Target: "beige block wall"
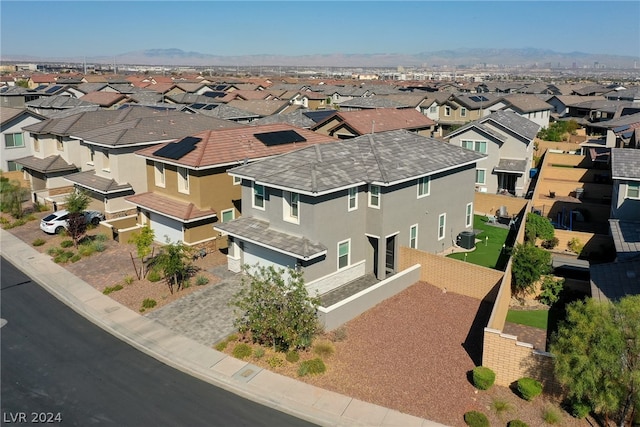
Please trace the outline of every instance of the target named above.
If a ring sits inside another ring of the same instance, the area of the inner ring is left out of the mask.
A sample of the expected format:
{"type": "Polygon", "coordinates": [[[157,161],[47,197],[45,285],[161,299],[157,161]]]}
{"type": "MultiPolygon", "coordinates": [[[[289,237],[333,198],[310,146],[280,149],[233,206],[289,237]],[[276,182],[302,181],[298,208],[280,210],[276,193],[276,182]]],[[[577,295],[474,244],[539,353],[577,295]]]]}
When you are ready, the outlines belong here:
{"type": "Polygon", "coordinates": [[[488,215],[493,215],[498,211],[501,206],[506,206],[508,214],[518,214],[527,203],[526,199],[502,195],[483,193],[476,192],[474,199],[474,210],[476,213],[488,215]]]}
{"type": "Polygon", "coordinates": [[[490,293],[502,279],[503,273],[497,270],[484,267],[406,247],[400,247],[399,266],[401,271],[417,264],[421,265],[420,281],[428,283],[441,289],[482,300],[488,297],[493,298],[490,293]]]}

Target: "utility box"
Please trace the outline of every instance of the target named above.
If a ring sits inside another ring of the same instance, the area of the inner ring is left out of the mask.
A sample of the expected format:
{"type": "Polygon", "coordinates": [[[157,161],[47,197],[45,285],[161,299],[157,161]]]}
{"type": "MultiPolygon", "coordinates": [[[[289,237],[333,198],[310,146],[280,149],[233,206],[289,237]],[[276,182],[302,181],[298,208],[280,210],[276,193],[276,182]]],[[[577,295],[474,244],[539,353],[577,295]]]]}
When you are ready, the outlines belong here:
{"type": "Polygon", "coordinates": [[[475,248],[475,235],[476,234],[471,231],[462,231],[457,237],[457,245],[465,249],[471,249],[475,248]]]}

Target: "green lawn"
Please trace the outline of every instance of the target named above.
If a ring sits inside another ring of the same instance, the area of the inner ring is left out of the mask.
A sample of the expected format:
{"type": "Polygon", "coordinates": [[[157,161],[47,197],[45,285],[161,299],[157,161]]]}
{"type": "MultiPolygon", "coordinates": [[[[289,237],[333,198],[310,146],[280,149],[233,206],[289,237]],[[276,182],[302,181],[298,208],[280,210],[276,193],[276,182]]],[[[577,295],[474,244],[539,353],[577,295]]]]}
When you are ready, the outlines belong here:
{"type": "MultiPolygon", "coordinates": [[[[508,235],[509,230],[502,228],[486,224],[487,218],[481,215],[474,215],[474,220],[473,229],[483,231],[475,237],[481,241],[476,243],[476,249],[471,252],[466,252],[466,261],[475,264],[495,269],[502,251],[502,247],[508,235]]],[[[465,253],[455,253],[448,255],[448,257],[465,261],[465,253]]]]}
{"type": "Polygon", "coordinates": [[[506,321],[512,323],[520,324],[546,330],[548,322],[548,310],[509,310],[507,316],[506,321]]]}

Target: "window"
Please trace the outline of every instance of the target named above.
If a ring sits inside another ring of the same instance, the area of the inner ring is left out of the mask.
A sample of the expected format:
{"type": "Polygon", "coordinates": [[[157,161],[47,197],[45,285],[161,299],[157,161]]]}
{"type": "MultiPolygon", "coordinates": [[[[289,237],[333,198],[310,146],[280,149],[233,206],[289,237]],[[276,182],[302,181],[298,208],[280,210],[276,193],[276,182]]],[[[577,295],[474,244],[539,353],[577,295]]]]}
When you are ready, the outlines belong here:
{"type": "Polygon", "coordinates": [[[283,191],[283,220],[290,222],[299,223],[299,194],[294,192],[283,191]]]}
{"type": "Polygon", "coordinates": [[[438,222],[438,240],[440,240],[444,239],[445,235],[446,219],[446,213],[444,213],[439,215],[438,222]]]}
{"type": "Polygon", "coordinates": [[[233,185],[240,185],[242,181],[242,178],[235,176],[233,176],[233,185]]]}
{"type": "Polygon", "coordinates": [[[103,165],[102,169],[105,171],[110,171],[110,161],[109,152],[105,150],[104,152],[103,150],[103,165]]]}
{"type": "Polygon", "coordinates": [[[221,221],[224,223],[232,220],[235,219],[235,211],[232,207],[231,209],[223,210],[221,213],[221,221]]]}
{"type": "Polygon", "coordinates": [[[476,184],[485,184],[486,182],[486,169],[476,169],[476,181],[475,179],[476,184]]]}
{"type": "Polygon", "coordinates": [[[178,167],[177,169],[178,183],[178,188],[179,192],[189,194],[189,170],[183,167],[178,167]]]}
{"type": "Polygon", "coordinates": [[[357,187],[353,187],[348,190],[348,211],[352,211],[357,209],[357,201],[358,189],[357,187]]]}
{"type": "Polygon", "coordinates": [[[444,113],[445,116],[450,116],[451,114],[451,107],[447,106],[445,106],[444,113]]]}
{"type": "Polygon", "coordinates": [[[373,207],[378,208],[380,207],[380,186],[371,184],[370,186],[369,184],[369,207],[373,207]]]}
{"type": "Polygon", "coordinates": [[[164,187],[165,185],[165,176],[164,163],[154,162],[155,176],[155,185],[160,187],[164,187]]]}
{"type": "Polygon", "coordinates": [[[350,239],[345,241],[338,243],[338,269],[342,269],[350,265],[350,239]]]}
{"type": "Polygon", "coordinates": [[[417,224],[410,226],[409,246],[410,248],[417,249],[418,228],[418,224],[417,224]]]}
{"type": "Polygon", "coordinates": [[[473,203],[468,203],[466,206],[465,219],[465,223],[466,227],[468,227],[472,225],[473,221],[473,203]]]}
{"type": "Polygon", "coordinates": [[[8,171],[19,171],[23,169],[22,165],[15,163],[17,162],[12,161],[8,161],[8,171]]]}
{"type": "Polygon", "coordinates": [[[94,165],[95,153],[95,151],[93,147],[89,147],[89,156],[90,160],[89,160],[88,164],[93,165],[94,165]]]}
{"type": "Polygon", "coordinates": [[[636,199],[640,198],[640,183],[628,183],[627,188],[626,197],[628,198],[632,198],[636,199]]]}
{"type": "Polygon", "coordinates": [[[461,117],[466,117],[467,115],[467,109],[465,107],[461,107],[460,114],[461,117]]]}
{"type": "Polygon", "coordinates": [[[37,135],[32,135],[33,139],[33,145],[35,153],[40,151],[40,146],[39,139],[37,135]]]}
{"type": "Polygon", "coordinates": [[[63,141],[63,137],[59,136],[56,136],[56,146],[58,151],[62,151],[64,150],[63,141]]]}
{"type": "Polygon", "coordinates": [[[437,106],[434,105],[430,107],[430,113],[436,113],[437,111],[437,106]]]}
{"type": "Polygon", "coordinates": [[[14,133],[12,134],[5,134],[5,147],[8,148],[13,148],[24,147],[23,133],[14,133]]]}
{"type": "Polygon", "coordinates": [[[265,209],[264,202],[265,191],[264,186],[254,183],[253,186],[253,190],[254,194],[253,199],[253,207],[256,208],[263,210],[265,209]]]}
{"type": "Polygon", "coordinates": [[[486,141],[480,141],[462,140],[461,142],[461,146],[468,149],[476,151],[481,153],[486,154],[487,150],[487,145],[486,141]]]}
{"type": "Polygon", "coordinates": [[[430,178],[431,177],[427,176],[426,177],[422,177],[418,179],[418,198],[422,197],[427,196],[430,194],[430,178]]]}

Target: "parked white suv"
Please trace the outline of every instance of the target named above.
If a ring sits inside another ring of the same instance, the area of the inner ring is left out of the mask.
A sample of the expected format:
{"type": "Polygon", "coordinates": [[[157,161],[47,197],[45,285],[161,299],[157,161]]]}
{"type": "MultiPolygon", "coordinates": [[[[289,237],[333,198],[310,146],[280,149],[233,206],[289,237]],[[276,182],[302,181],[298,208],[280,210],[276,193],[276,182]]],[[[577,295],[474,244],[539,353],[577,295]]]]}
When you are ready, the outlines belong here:
{"type": "MultiPolygon", "coordinates": [[[[45,217],[41,220],[40,227],[44,232],[51,234],[57,234],[67,229],[69,213],[67,210],[59,210],[45,217]]],[[[101,221],[105,219],[104,215],[100,211],[89,210],[83,212],[86,224],[91,224],[96,225],[101,221]]]]}

